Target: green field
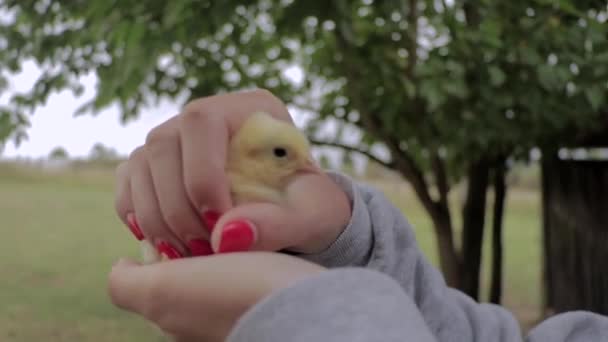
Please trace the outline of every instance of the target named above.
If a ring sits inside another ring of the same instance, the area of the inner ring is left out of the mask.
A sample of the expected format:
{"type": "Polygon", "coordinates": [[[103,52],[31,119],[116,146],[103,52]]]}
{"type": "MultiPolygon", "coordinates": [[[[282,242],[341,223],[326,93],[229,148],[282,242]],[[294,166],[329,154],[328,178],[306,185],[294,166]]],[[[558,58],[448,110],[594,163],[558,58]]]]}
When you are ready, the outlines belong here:
{"type": "MultiPolygon", "coordinates": [[[[134,317],[119,311],[111,305],[106,294],[106,276],[111,264],[118,256],[137,255],[137,244],[116,218],[113,209],[113,180],[111,171],[85,170],[46,174],[38,171],[18,170],[0,164],[0,227],[4,238],[0,263],[1,280],[0,303],[0,341],[157,341],[158,335],[149,325],[134,317]]],[[[535,319],[538,313],[540,282],[539,271],[540,217],[538,193],[514,189],[509,195],[506,212],[505,241],[506,246],[505,303],[525,322],[535,319]]],[[[436,261],[432,228],[425,214],[405,184],[377,184],[404,212],[416,229],[419,243],[432,261],[436,261]]]]}

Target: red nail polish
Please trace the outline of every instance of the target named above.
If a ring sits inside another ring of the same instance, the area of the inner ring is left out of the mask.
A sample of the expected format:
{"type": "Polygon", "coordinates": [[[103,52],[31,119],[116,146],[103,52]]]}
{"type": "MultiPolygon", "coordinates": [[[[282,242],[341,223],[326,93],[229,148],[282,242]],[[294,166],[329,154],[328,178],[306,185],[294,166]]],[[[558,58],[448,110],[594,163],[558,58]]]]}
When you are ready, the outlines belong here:
{"type": "Polygon", "coordinates": [[[222,215],[218,212],[213,210],[208,210],[204,212],[203,211],[202,218],[204,222],[204,223],[210,232],[212,232],[217,222],[221,216],[222,215]]]}
{"type": "Polygon", "coordinates": [[[144,236],[142,232],[137,223],[137,221],[134,215],[135,214],[129,213],[127,216],[128,227],[132,233],[136,238],[136,239],[140,241],[144,239],[144,236]]]}
{"type": "Polygon", "coordinates": [[[243,220],[238,220],[227,223],[224,227],[222,232],[219,249],[218,253],[245,251],[250,248],[254,241],[254,232],[251,224],[243,220]]]}
{"type": "Polygon", "coordinates": [[[213,251],[211,246],[209,242],[203,239],[193,239],[188,242],[188,246],[193,256],[205,256],[213,254],[213,251]]]}
{"type": "Polygon", "coordinates": [[[164,241],[162,241],[157,244],[157,249],[159,253],[163,254],[169,259],[173,259],[182,258],[182,257],[181,253],[170,244],[164,241]]]}

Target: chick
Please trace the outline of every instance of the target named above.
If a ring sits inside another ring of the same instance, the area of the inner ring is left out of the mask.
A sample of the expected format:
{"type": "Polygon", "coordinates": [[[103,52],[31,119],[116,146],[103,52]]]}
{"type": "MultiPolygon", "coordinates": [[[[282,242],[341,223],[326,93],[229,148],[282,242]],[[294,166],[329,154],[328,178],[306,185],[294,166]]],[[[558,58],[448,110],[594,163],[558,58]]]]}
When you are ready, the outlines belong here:
{"type": "MultiPolygon", "coordinates": [[[[231,195],[234,205],[258,201],[280,203],[284,200],[286,186],[294,175],[303,172],[314,172],[318,171],[311,156],[309,143],[304,134],[291,124],[279,120],[264,112],[256,112],[249,117],[231,139],[229,146],[226,170],[229,179],[231,195]]],[[[147,240],[142,240],[141,245],[142,260],[147,264],[168,260],[165,256],[160,254],[147,240]]]]}
{"type": "Polygon", "coordinates": [[[227,171],[231,187],[231,195],[235,205],[253,201],[262,201],[278,203],[283,201],[284,191],[291,178],[300,172],[313,172],[317,170],[312,159],[308,140],[297,128],[286,122],[278,120],[263,112],[256,112],[245,122],[231,140],[228,152],[227,171]]]}

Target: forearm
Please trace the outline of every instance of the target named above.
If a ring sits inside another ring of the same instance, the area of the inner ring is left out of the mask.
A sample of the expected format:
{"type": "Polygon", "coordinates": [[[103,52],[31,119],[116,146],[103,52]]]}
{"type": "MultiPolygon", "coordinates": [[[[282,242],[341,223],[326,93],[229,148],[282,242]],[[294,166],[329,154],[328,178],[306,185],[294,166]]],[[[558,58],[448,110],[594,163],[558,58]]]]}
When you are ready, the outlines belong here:
{"type": "Polygon", "coordinates": [[[228,342],[275,342],[308,342],[312,341],[353,342],[375,341],[396,342],[412,341],[423,342],[437,342],[427,328],[416,306],[393,279],[378,272],[362,269],[343,268],[331,270],[273,294],[259,303],[241,318],[228,338],[228,342]]]}

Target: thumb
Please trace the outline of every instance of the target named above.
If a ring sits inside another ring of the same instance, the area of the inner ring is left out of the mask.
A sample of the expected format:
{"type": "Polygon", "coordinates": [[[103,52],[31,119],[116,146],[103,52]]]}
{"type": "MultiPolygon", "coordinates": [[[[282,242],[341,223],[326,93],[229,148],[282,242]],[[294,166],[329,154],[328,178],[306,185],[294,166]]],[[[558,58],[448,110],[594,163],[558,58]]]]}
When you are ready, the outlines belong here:
{"type": "Polygon", "coordinates": [[[211,243],[214,253],[221,253],[255,250],[262,251],[276,251],[296,245],[303,234],[294,210],[289,208],[270,203],[252,203],[236,207],[226,212],[218,221],[211,235],[211,243]]]}
{"type": "Polygon", "coordinates": [[[132,260],[128,259],[122,258],[113,265],[109,275],[108,292],[113,304],[122,309],[134,312],[140,312],[143,304],[145,303],[143,296],[144,292],[142,286],[149,283],[150,276],[150,272],[148,268],[132,260]]]}

